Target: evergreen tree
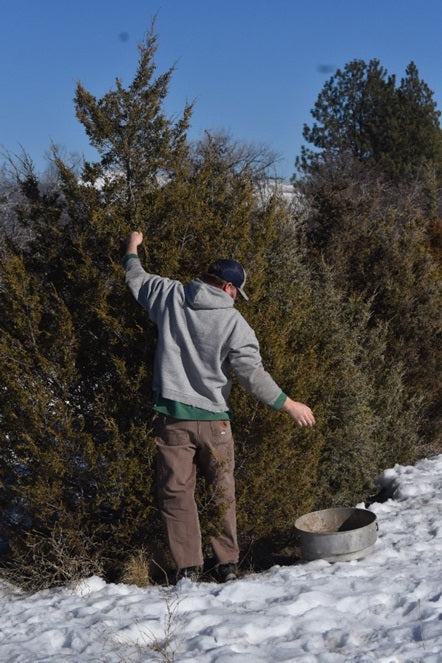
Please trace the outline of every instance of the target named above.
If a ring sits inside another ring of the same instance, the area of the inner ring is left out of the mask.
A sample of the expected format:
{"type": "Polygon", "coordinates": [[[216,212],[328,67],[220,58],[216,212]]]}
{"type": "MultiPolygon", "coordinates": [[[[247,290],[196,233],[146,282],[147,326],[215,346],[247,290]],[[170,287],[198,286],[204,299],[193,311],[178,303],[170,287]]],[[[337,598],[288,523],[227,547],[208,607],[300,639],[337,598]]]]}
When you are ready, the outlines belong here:
{"type": "Polygon", "coordinates": [[[316,149],[311,150],[303,146],[296,164],[301,171],[308,172],[323,161],[323,155],[349,155],[361,161],[374,163],[386,174],[394,179],[422,175],[422,169],[426,166],[435,169],[439,179],[442,173],[442,133],[439,121],[440,113],[437,109],[431,90],[419,77],[417,67],[412,61],[407,68],[405,77],[397,88],[395,75],[390,76],[375,58],[367,64],[362,60],[353,60],[337,71],[325,84],[311,112],[316,121],[311,127],[304,125],[303,138],[316,149]]]}
{"type": "Polygon", "coordinates": [[[344,293],[356,294],[371,302],[374,321],[388,325],[387,358],[404,366],[404,378],[408,394],[422,400],[420,424],[422,454],[439,448],[440,412],[440,382],[437,378],[440,359],[440,184],[442,172],[442,133],[439,122],[440,114],[428,85],[420,79],[416,65],[411,61],[399,86],[377,60],[354,60],[338,71],[324,86],[312,111],[316,124],[304,127],[304,138],[315,147],[316,151],[303,148],[297,163],[305,175],[301,185],[311,210],[305,224],[306,246],[319,264],[325,261],[332,269],[336,286],[344,293]]]}
{"type": "Polygon", "coordinates": [[[412,177],[417,174],[423,176],[422,170],[434,168],[438,181],[441,182],[442,174],[442,131],[440,127],[440,111],[438,111],[433,97],[433,93],[425,82],[419,78],[419,73],[415,63],[411,61],[406,70],[406,74],[397,90],[399,113],[399,125],[400,129],[399,138],[394,146],[399,155],[393,161],[392,166],[398,176],[412,177]]]}
{"type": "Polygon", "coordinates": [[[156,68],[154,58],[157,48],[157,40],[153,24],[144,44],[139,46],[140,55],[136,72],[131,85],[126,89],[118,78],[115,88],[98,100],[79,83],[77,87],[75,99],[77,117],[83,125],[92,145],[97,149],[100,156],[100,164],[85,168],[85,181],[95,183],[98,177],[103,177],[111,193],[116,188],[121,190],[118,201],[124,214],[124,219],[132,226],[144,221],[145,206],[150,192],[173,173],[177,163],[186,151],[186,134],[192,110],[192,104],[186,105],[182,117],[174,123],[164,115],[162,106],[167,95],[173,68],[153,79],[156,68]]]}
{"type": "Polygon", "coordinates": [[[303,190],[311,206],[304,225],[305,238],[311,260],[321,265],[326,262],[332,270],[334,282],[341,292],[361,296],[370,304],[373,320],[387,325],[387,344],[385,350],[388,360],[403,367],[404,380],[409,394],[421,401],[420,415],[421,453],[427,453],[438,448],[440,424],[440,382],[439,378],[441,313],[440,268],[431,249],[432,219],[427,212],[428,193],[425,186],[418,183],[393,184],[357,160],[345,156],[325,161],[305,182],[303,190]]]}
{"type": "MultiPolygon", "coordinates": [[[[36,545],[27,528],[39,528],[36,536],[41,537],[56,524],[67,541],[73,541],[80,531],[90,553],[99,556],[109,574],[142,538],[151,550],[157,546],[159,523],[155,516],[153,442],[151,434],[149,397],[150,365],[145,359],[151,355],[154,340],[141,313],[135,310],[125,287],[120,261],[124,248],[122,240],[148,210],[165,173],[171,173],[186,143],[185,131],[190,110],[186,108],[183,118],[175,123],[166,119],[161,110],[170,74],[152,82],[155,37],[151,32],[140,49],[140,62],[129,92],[118,82],[116,90],[97,102],[79,86],[77,93],[77,108],[102,157],[98,163],[85,163],[81,177],[64,163],[55,149],[54,159],[58,172],[58,184],[52,196],[46,195],[33,172],[16,173],[25,199],[17,205],[16,216],[32,237],[20,260],[21,271],[12,269],[2,277],[5,316],[3,340],[10,350],[2,356],[1,370],[4,385],[14,380],[35,387],[36,397],[44,399],[40,408],[33,408],[32,428],[23,417],[24,430],[13,436],[14,419],[6,415],[0,420],[7,444],[2,447],[2,485],[9,516],[14,512],[9,486],[15,483],[24,512],[20,527],[10,519],[9,538],[18,551],[36,545]],[[45,363],[41,360],[39,378],[33,383],[20,375],[22,363],[17,363],[15,375],[10,373],[17,324],[25,340],[30,326],[24,315],[28,308],[37,316],[34,335],[38,349],[41,339],[47,339],[45,307],[51,312],[51,332],[60,334],[59,343],[66,343],[69,358],[45,348],[45,363]],[[64,418],[72,422],[72,433],[63,438],[69,454],[51,439],[50,428],[57,429],[59,413],[50,404],[50,382],[44,375],[53,360],[54,364],[69,362],[70,373],[63,383],[64,418]],[[40,490],[34,472],[41,472],[62,495],[51,500],[49,492],[40,490]],[[26,274],[35,297],[33,301],[19,284],[26,274]],[[72,490],[69,499],[64,490],[67,473],[72,490]],[[58,457],[58,465],[50,461],[49,446],[58,457]],[[19,493],[27,475],[29,492],[19,493]]],[[[1,270],[18,262],[19,248],[11,246],[1,270]]],[[[11,404],[11,388],[1,394],[11,404]]],[[[50,558],[46,545],[44,557],[50,558]]]]}

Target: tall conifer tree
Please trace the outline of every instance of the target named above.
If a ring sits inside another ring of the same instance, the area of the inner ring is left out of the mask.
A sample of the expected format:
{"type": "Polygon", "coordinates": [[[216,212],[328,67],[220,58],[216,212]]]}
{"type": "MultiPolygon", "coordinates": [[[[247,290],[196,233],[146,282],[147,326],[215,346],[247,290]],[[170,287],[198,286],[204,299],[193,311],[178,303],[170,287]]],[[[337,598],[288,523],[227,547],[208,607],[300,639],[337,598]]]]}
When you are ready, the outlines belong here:
{"type": "Polygon", "coordinates": [[[303,146],[296,164],[301,171],[308,172],[326,158],[337,155],[354,157],[361,161],[377,165],[382,172],[393,179],[423,177],[423,167],[434,168],[440,179],[442,171],[442,131],[440,125],[440,115],[432,92],[428,86],[419,76],[416,65],[411,61],[406,70],[406,75],[397,87],[395,75],[390,75],[375,58],[367,63],[362,60],[353,60],[337,71],[324,85],[311,112],[315,121],[312,126],[304,125],[303,137],[316,149],[312,150],[303,146]]]}

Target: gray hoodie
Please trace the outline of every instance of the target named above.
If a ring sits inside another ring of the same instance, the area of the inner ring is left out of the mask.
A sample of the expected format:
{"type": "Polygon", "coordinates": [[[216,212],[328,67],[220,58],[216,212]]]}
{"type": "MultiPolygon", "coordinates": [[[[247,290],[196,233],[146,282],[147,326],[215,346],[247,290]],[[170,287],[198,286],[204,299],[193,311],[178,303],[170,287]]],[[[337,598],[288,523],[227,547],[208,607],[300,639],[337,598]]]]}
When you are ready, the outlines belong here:
{"type": "Polygon", "coordinates": [[[281,395],[282,391],[263,367],[256,335],[242,316],[234,307],[234,300],[221,289],[207,284],[198,279],[184,285],[177,281],[147,273],[142,267],[138,258],[131,256],[125,260],[126,283],[137,301],[147,310],[150,319],[158,326],[158,339],[154,363],[153,390],[165,398],[214,412],[228,411],[228,399],[231,388],[231,369],[235,372],[238,381],[247,391],[266,404],[272,406],[281,395]]]}

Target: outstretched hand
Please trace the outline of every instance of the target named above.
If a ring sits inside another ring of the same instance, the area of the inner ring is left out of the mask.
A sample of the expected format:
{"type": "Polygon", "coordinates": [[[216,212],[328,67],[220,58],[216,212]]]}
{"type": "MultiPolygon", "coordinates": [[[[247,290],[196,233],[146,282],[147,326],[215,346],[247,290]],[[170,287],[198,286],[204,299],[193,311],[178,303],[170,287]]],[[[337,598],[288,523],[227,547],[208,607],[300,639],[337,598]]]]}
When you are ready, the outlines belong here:
{"type": "Polygon", "coordinates": [[[299,426],[313,426],[315,423],[315,419],[312,410],[306,405],[302,403],[295,401],[288,397],[281,409],[286,412],[293,419],[297,422],[299,426]]]}

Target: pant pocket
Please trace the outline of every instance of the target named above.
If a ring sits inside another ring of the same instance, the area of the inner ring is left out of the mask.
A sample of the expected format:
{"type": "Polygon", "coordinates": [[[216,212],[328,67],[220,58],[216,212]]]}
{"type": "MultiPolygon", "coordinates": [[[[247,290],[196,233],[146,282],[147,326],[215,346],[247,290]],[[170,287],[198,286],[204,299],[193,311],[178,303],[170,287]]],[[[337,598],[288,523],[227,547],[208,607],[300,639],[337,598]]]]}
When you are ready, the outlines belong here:
{"type": "Polygon", "coordinates": [[[219,421],[214,421],[210,422],[211,426],[211,431],[213,443],[216,445],[228,443],[229,445],[232,441],[232,434],[230,422],[226,420],[221,420],[219,421]]]}

